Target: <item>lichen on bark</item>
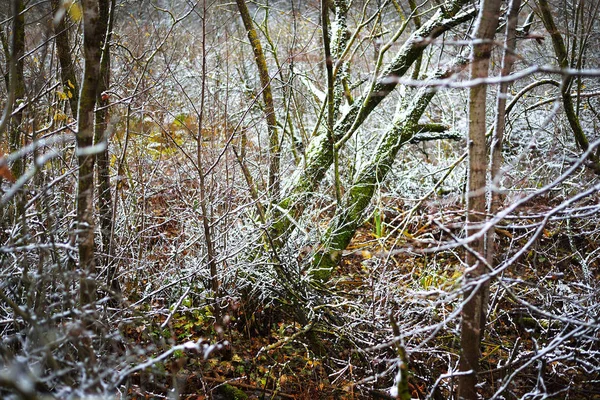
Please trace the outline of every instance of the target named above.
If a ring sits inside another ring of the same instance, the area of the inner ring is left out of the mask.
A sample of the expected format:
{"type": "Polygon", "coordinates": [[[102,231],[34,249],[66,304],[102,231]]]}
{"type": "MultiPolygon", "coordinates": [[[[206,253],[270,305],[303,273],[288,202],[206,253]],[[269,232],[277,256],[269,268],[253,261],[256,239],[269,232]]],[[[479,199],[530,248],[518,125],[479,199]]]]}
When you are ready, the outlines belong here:
{"type": "MultiPolygon", "coordinates": [[[[417,91],[402,112],[395,117],[391,127],[382,137],[371,160],[359,171],[349,190],[344,197],[342,203],[332,221],[321,242],[320,250],[314,255],[312,263],[312,277],[321,280],[326,280],[337,265],[343,252],[349,244],[357,229],[363,222],[365,215],[377,186],[384,181],[396,158],[398,151],[418,133],[421,126],[419,120],[436,92],[432,88],[425,86],[417,91]]],[[[460,57],[451,67],[442,69],[436,72],[429,80],[437,80],[447,77],[455,70],[458,65],[463,65],[466,61],[460,57]]]]}

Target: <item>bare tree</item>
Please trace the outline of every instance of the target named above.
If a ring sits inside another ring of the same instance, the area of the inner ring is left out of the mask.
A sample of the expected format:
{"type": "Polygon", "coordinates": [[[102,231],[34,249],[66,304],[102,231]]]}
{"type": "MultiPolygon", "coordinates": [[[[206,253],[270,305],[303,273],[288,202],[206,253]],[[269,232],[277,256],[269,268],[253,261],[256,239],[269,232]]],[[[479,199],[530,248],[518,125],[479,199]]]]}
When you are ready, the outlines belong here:
{"type": "Polygon", "coordinates": [[[107,270],[107,285],[117,296],[121,291],[120,286],[116,276],[117,270],[113,259],[113,201],[111,191],[110,169],[109,136],[111,132],[109,125],[110,116],[109,109],[110,98],[108,91],[110,86],[111,68],[111,44],[116,1],[112,0],[108,2],[101,2],[99,9],[101,22],[97,28],[102,34],[102,53],[96,97],[97,108],[95,117],[94,136],[94,144],[105,147],[97,154],[98,180],[98,198],[99,220],[102,248],[102,264],[107,270]]]}
{"type": "MultiPolygon", "coordinates": [[[[479,367],[480,347],[485,327],[488,297],[488,288],[487,267],[484,238],[479,238],[470,244],[466,259],[468,270],[465,282],[465,303],[462,310],[461,333],[461,349],[460,370],[464,374],[460,376],[458,397],[466,399],[478,399],[476,386],[479,367]]],[[[487,186],[486,181],[488,165],[486,135],[487,127],[486,123],[487,85],[477,84],[470,89],[469,104],[469,136],[468,140],[469,162],[469,175],[467,191],[467,234],[473,234],[480,230],[485,219],[487,186]]],[[[470,80],[486,78],[488,73],[493,40],[499,23],[501,0],[482,0],[474,31],[473,39],[470,80]]]]}
{"type": "MultiPolygon", "coordinates": [[[[23,101],[25,94],[24,69],[24,63],[23,59],[25,51],[25,22],[24,3],[22,0],[12,1],[12,6],[14,10],[14,17],[13,30],[11,34],[11,39],[12,43],[11,50],[11,58],[6,59],[10,63],[14,57],[15,69],[9,73],[14,76],[13,86],[14,94],[14,101],[23,101]]],[[[15,112],[11,121],[10,136],[9,140],[11,152],[20,149],[23,145],[24,138],[22,125],[24,114],[23,108],[18,103],[15,112]]],[[[22,159],[17,159],[12,167],[14,176],[18,177],[22,175],[24,171],[24,163],[22,159]]],[[[22,214],[22,206],[20,206],[19,214],[22,214]]]]}

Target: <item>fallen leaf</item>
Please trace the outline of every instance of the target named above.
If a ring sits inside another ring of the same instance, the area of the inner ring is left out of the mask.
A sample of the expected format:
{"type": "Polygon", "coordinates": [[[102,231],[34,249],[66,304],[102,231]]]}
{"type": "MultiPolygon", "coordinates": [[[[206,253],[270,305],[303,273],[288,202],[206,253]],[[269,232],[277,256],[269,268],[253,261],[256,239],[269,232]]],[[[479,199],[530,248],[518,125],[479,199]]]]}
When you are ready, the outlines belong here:
{"type": "Polygon", "coordinates": [[[0,178],[3,178],[7,180],[12,183],[16,182],[15,181],[15,178],[7,164],[6,160],[5,160],[3,151],[0,148],[0,178]]]}

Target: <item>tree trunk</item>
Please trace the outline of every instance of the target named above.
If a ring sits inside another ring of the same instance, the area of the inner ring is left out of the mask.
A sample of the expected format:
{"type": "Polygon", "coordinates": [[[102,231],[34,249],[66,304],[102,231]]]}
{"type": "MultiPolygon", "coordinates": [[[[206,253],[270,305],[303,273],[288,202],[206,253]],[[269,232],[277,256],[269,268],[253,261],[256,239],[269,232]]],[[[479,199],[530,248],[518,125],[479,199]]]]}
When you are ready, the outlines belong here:
{"type": "Polygon", "coordinates": [[[331,54],[335,60],[335,67],[333,71],[334,89],[334,121],[338,116],[344,93],[344,81],[347,77],[348,62],[342,58],[343,52],[347,45],[350,34],[347,24],[347,17],[349,6],[348,0],[334,0],[335,12],[335,22],[332,27],[331,50],[331,54]]]}
{"type": "Polygon", "coordinates": [[[100,65],[104,33],[101,29],[99,2],[108,3],[108,0],[82,0],[84,42],[83,40],[85,66],[78,108],[78,121],[76,139],[79,170],[78,175],[77,198],[77,239],[79,254],[79,267],[82,273],[80,291],[80,297],[82,305],[91,303],[95,300],[96,292],[96,276],[95,259],[93,202],[94,186],[94,171],[95,155],[98,151],[94,147],[94,121],[97,90],[100,77],[100,65]]]}
{"type": "Polygon", "coordinates": [[[335,144],[333,136],[333,132],[335,111],[334,86],[333,67],[333,57],[331,52],[329,26],[330,28],[329,11],[329,0],[321,0],[321,22],[323,45],[326,70],[326,78],[327,88],[326,105],[327,113],[325,131],[326,129],[329,144],[332,148],[332,153],[334,154],[335,172],[335,187],[336,199],[339,203],[341,200],[341,189],[339,183],[338,174],[337,153],[334,147],[335,144]]]}
{"type": "Polygon", "coordinates": [[[107,270],[107,284],[114,297],[118,297],[121,291],[119,283],[116,277],[117,273],[116,266],[112,261],[113,206],[112,202],[110,176],[110,158],[108,144],[108,134],[107,130],[109,117],[109,98],[106,92],[110,85],[110,66],[111,62],[110,45],[115,9],[115,0],[101,2],[99,7],[100,17],[98,28],[102,36],[103,49],[100,70],[100,77],[96,96],[99,109],[96,111],[95,132],[94,144],[102,144],[105,148],[97,154],[98,196],[99,221],[102,247],[102,264],[107,270]]]}
{"type": "MultiPolygon", "coordinates": [[[[24,100],[25,94],[24,69],[25,37],[25,28],[24,5],[23,0],[17,0],[12,3],[15,8],[15,18],[12,35],[13,45],[11,56],[15,58],[16,64],[16,71],[14,71],[14,101],[24,100]]],[[[19,150],[23,145],[22,123],[23,119],[23,109],[17,104],[17,109],[14,113],[10,124],[9,145],[10,153],[19,150]]],[[[24,173],[24,163],[23,158],[17,158],[12,167],[12,175],[17,179],[24,173]]],[[[21,215],[24,210],[22,204],[17,206],[18,210],[17,214],[21,215]]],[[[19,198],[16,203],[22,203],[23,200],[19,198]]]]}
{"type": "MultiPolygon", "coordinates": [[[[485,257],[485,239],[481,238],[471,242],[471,251],[467,251],[466,261],[468,269],[465,279],[465,302],[462,313],[461,330],[461,354],[459,366],[461,372],[458,391],[459,399],[477,399],[476,387],[480,353],[480,345],[485,325],[488,285],[484,276],[486,272],[485,257]]],[[[470,88],[469,109],[469,174],[467,200],[467,234],[471,235],[479,231],[485,221],[486,199],[487,148],[486,143],[486,105],[487,85],[480,84],[470,88]]],[[[471,80],[487,78],[493,39],[498,26],[501,0],[482,0],[475,31],[472,49],[471,80]]]]}
{"type": "MultiPolygon", "coordinates": [[[[13,91],[13,97],[7,100],[12,101],[11,107],[6,105],[7,110],[14,109],[12,117],[8,122],[9,142],[9,152],[19,151],[26,143],[25,128],[24,123],[27,119],[21,102],[25,102],[24,60],[25,48],[25,27],[24,4],[23,0],[14,0],[13,5],[14,20],[13,25],[11,51],[11,59],[7,60],[8,64],[15,63],[14,67],[10,71],[9,81],[13,86],[8,89],[13,91]]],[[[27,235],[26,194],[21,188],[16,194],[14,204],[9,207],[9,219],[14,226],[19,226],[19,236],[23,237],[27,235]]],[[[13,162],[11,175],[15,179],[19,179],[25,171],[25,157],[19,157],[13,162]]],[[[30,264],[21,258],[22,274],[25,292],[30,284],[29,271],[30,264]]],[[[9,113],[6,118],[10,118],[9,113]]]]}
{"type": "MultiPolygon", "coordinates": [[[[496,111],[494,127],[490,148],[490,176],[491,180],[490,185],[490,202],[488,208],[488,215],[492,216],[499,210],[501,203],[501,198],[499,189],[501,177],[501,168],[503,160],[502,151],[505,127],[506,111],[506,104],[509,82],[502,82],[498,91],[496,105],[496,111]]],[[[509,7],[507,19],[506,32],[502,62],[501,77],[505,77],[509,75],[516,58],[515,54],[516,46],[516,28],[518,20],[518,16],[521,4],[521,0],[511,0],[509,7]]],[[[495,230],[491,229],[487,232],[486,243],[486,259],[489,265],[494,265],[495,243],[495,230]]]]}
{"type": "MultiPolygon", "coordinates": [[[[213,232],[211,228],[212,218],[212,212],[209,212],[209,198],[206,197],[208,192],[206,187],[202,153],[203,147],[202,140],[202,132],[204,124],[204,113],[206,101],[206,69],[207,65],[206,32],[206,23],[207,7],[206,0],[203,0],[202,19],[202,44],[201,50],[202,54],[201,87],[201,98],[200,109],[198,113],[198,127],[196,147],[196,152],[198,169],[200,206],[201,212],[204,237],[207,252],[207,256],[210,273],[210,285],[213,292],[214,300],[213,315],[214,313],[216,325],[222,324],[220,301],[220,288],[216,252],[214,243],[213,232]]],[[[264,66],[266,70],[266,62],[264,66]]],[[[263,56],[262,61],[265,61],[263,56]]]]}

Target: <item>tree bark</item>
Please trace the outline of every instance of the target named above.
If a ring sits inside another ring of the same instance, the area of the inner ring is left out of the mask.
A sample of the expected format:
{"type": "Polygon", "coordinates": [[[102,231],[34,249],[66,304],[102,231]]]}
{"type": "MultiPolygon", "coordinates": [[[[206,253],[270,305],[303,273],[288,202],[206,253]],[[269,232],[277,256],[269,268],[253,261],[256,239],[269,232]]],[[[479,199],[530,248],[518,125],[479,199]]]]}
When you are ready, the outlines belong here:
{"type": "MultiPolygon", "coordinates": [[[[204,112],[206,101],[206,68],[207,64],[206,33],[206,23],[207,7],[206,0],[203,0],[202,29],[202,45],[201,98],[200,109],[198,115],[198,128],[196,148],[197,152],[197,162],[199,173],[199,185],[200,207],[202,214],[202,221],[205,244],[206,244],[207,256],[210,273],[210,285],[215,299],[214,303],[213,312],[217,326],[222,323],[220,301],[220,288],[216,253],[211,225],[212,221],[212,214],[209,210],[209,202],[205,180],[202,151],[203,147],[202,140],[202,131],[204,124],[204,112]]],[[[262,59],[264,63],[264,56],[262,59]]]]}
{"type": "Polygon", "coordinates": [[[335,110],[334,88],[333,65],[333,57],[331,52],[329,28],[330,24],[329,15],[329,0],[321,0],[321,21],[323,45],[326,70],[327,93],[326,102],[327,115],[326,122],[326,128],[329,143],[332,148],[332,153],[334,154],[335,172],[335,188],[336,198],[338,202],[341,200],[341,189],[339,185],[338,173],[337,154],[334,145],[333,133],[335,110]]]}
{"type": "Polygon", "coordinates": [[[115,0],[99,3],[100,18],[98,28],[102,37],[103,48],[100,69],[100,77],[96,95],[98,107],[96,114],[94,144],[103,144],[104,149],[97,154],[98,197],[99,220],[102,248],[102,263],[107,270],[107,284],[111,291],[115,302],[121,291],[117,276],[116,266],[112,261],[113,206],[112,201],[110,177],[110,158],[108,144],[108,134],[107,129],[110,116],[108,107],[110,99],[106,93],[110,85],[110,76],[111,58],[110,45],[115,9],[115,0]]]}
{"type": "Polygon", "coordinates": [[[348,0],[334,0],[335,16],[335,23],[333,27],[331,42],[331,53],[336,65],[333,71],[334,89],[334,121],[338,116],[344,93],[344,82],[347,78],[348,62],[341,58],[347,45],[350,34],[348,29],[347,16],[349,7],[348,0]]]}
{"type": "MultiPolygon", "coordinates": [[[[477,373],[479,366],[480,346],[485,324],[488,284],[484,276],[486,272],[485,257],[485,239],[481,238],[471,243],[471,251],[467,251],[466,262],[469,269],[464,279],[465,303],[462,310],[461,333],[461,355],[459,364],[460,372],[458,394],[459,399],[477,399],[477,373]]],[[[470,88],[469,109],[469,172],[467,202],[467,234],[471,235],[479,231],[485,221],[486,197],[487,152],[486,139],[486,106],[487,86],[480,84],[470,88]]],[[[501,0],[482,0],[477,20],[472,48],[471,81],[487,77],[493,38],[499,23],[501,0]]]]}
{"type": "MultiPolygon", "coordinates": [[[[13,23],[12,52],[11,56],[15,58],[16,66],[14,73],[14,103],[24,99],[25,95],[24,69],[25,37],[25,27],[24,4],[23,0],[17,0],[13,2],[15,19],[13,23]]],[[[23,119],[23,110],[17,103],[12,106],[18,108],[13,114],[12,120],[10,124],[9,145],[10,153],[19,150],[23,145],[22,123],[23,119]]],[[[12,167],[12,175],[17,179],[24,173],[24,163],[23,158],[17,158],[12,167]]],[[[17,206],[19,216],[24,210],[22,205],[17,206]]],[[[21,204],[22,199],[16,201],[21,204]]]]}
{"type": "MultiPolygon", "coordinates": [[[[503,144],[507,110],[506,104],[509,82],[502,82],[498,91],[496,103],[496,108],[494,128],[490,148],[490,175],[491,179],[490,186],[490,202],[488,208],[488,215],[494,215],[499,209],[501,205],[501,194],[499,190],[501,177],[501,168],[503,160],[502,151],[503,144]]],[[[511,0],[509,5],[502,61],[501,77],[505,77],[509,75],[516,58],[516,29],[518,20],[518,16],[521,4],[521,0],[511,0]]],[[[487,231],[486,244],[486,259],[489,265],[494,265],[495,243],[495,239],[496,235],[494,229],[487,231]]]]}

